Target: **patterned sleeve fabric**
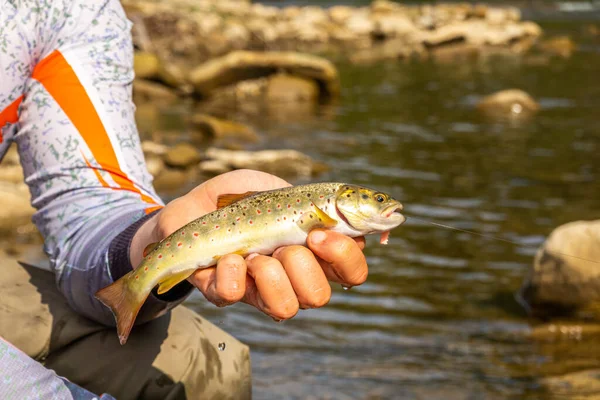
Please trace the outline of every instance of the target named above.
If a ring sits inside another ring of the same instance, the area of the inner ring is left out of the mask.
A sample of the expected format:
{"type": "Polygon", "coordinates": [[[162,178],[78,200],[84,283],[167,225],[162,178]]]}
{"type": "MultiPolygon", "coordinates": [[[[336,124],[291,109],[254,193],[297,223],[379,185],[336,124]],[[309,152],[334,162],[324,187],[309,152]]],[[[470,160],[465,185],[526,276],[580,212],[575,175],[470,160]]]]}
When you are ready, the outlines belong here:
{"type": "Polygon", "coordinates": [[[111,395],[105,394],[98,396],[82,388],[63,378],[56,375],[53,371],[46,369],[40,364],[32,359],[10,344],[0,338],[0,399],[37,400],[116,400],[111,395]]]}
{"type": "MultiPolygon", "coordinates": [[[[110,310],[93,297],[96,291],[114,281],[131,269],[128,256],[129,242],[136,229],[126,229],[164,205],[152,187],[152,177],[147,171],[134,118],[134,107],[131,94],[133,75],[133,49],[130,30],[131,26],[118,0],[0,0],[0,154],[4,154],[12,142],[16,142],[35,213],[34,222],[43,236],[45,251],[49,255],[59,288],[76,311],[103,324],[114,325],[114,318],[110,310]]],[[[160,300],[152,294],[137,320],[144,321],[159,315],[180,302],[190,291],[190,287],[183,285],[179,295],[160,300]]]]}

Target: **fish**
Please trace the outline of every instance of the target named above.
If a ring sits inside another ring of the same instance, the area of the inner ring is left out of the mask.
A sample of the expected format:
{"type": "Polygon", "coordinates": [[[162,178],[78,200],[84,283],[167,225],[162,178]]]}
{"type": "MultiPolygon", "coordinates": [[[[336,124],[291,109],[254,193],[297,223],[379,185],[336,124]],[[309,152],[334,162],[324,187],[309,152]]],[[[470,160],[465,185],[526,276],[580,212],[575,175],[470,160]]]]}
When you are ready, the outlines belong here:
{"type": "Polygon", "coordinates": [[[327,229],[352,237],[362,236],[379,233],[383,244],[387,243],[389,232],[403,223],[407,218],[401,213],[403,205],[388,194],[370,188],[346,183],[326,182],[292,186],[273,190],[238,194],[226,194],[219,196],[216,210],[192,221],[157,243],[151,244],[145,249],[143,258],[139,266],[109,285],[97,291],[94,296],[112,311],[116,321],[117,331],[121,346],[126,343],[140,308],[158,284],[157,294],[164,294],[197,270],[214,266],[222,256],[234,253],[244,257],[254,253],[270,255],[279,247],[293,245],[306,245],[308,234],[315,229],[327,229]]]}

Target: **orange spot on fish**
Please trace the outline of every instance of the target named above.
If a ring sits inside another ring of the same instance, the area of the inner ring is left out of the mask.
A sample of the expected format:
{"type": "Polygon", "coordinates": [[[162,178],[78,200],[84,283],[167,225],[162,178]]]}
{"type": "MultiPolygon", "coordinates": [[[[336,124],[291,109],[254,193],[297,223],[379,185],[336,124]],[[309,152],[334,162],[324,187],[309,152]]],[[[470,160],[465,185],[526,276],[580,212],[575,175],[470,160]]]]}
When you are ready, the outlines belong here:
{"type": "Polygon", "coordinates": [[[319,198],[322,199],[325,197],[322,195],[321,194],[319,198]]]}
{"type": "Polygon", "coordinates": [[[278,217],[277,222],[280,222],[280,219],[278,217]]]}
{"type": "Polygon", "coordinates": [[[182,247],[183,243],[182,245],[182,242],[178,242],[177,245],[177,247],[182,247]]]}
{"type": "Polygon", "coordinates": [[[271,203],[271,199],[267,199],[267,203],[271,203]]]}
{"type": "Polygon", "coordinates": [[[240,217],[239,216],[236,220],[236,221],[240,221],[240,217]]]}
{"type": "Polygon", "coordinates": [[[194,232],[193,235],[194,237],[198,237],[199,235],[199,233],[198,232],[194,232]]]}
{"type": "Polygon", "coordinates": [[[286,217],[283,217],[284,220],[286,220],[286,217]]]}
{"type": "Polygon", "coordinates": [[[258,208],[257,210],[257,214],[261,214],[261,212],[258,208]]]}
{"type": "Polygon", "coordinates": [[[193,247],[190,245],[189,248],[190,249],[193,247]]]}
{"type": "Polygon", "coordinates": [[[138,280],[139,278],[138,274],[137,276],[136,274],[135,279],[138,280]]]}
{"type": "MultiPolygon", "coordinates": [[[[281,208],[281,205],[279,204],[277,204],[277,208],[281,208]]],[[[289,209],[289,204],[288,207],[289,209]]]]}
{"type": "Polygon", "coordinates": [[[162,254],[159,254],[158,257],[160,259],[164,258],[163,257],[162,254]]]}
{"type": "Polygon", "coordinates": [[[183,237],[185,234],[185,232],[180,233],[182,234],[183,237]]]}
{"type": "Polygon", "coordinates": [[[149,268],[146,266],[144,269],[144,271],[148,271],[149,268]]]}
{"type": "Polygon", "coordinates": [[[202,224],[205,225],[206,225],[206,221],[203,221],[202,224]]]}
{"type": "Polygon", "coordinates": [[[267,212],[270,213],[271,213],[271,209],[268,209],[267,212]]]}
{"type": "Polygon", "coordinates": [[[243,209],[247,209],[247,206],[243,206],[243,209]]]}
{"type": "Polygon", "coordinates": [[[297,199],[296,202],[299,203],[302,201],[299,199],[297,199]]]}
{"type": "Polygon", "coordinates": [[[250,219],[249,224],[253,224],[253,221],[251,220],[250,219]]]}
{"type": "Polygon", "coordinates": [[[215,225],[215,229],[219,229],[219,225],[215,225]]]}
{"type": "Polygon", "coordinates": [[[171,244],[169,241],[166,245],[166,247],[170,247],[170,243],[171,244]]]}

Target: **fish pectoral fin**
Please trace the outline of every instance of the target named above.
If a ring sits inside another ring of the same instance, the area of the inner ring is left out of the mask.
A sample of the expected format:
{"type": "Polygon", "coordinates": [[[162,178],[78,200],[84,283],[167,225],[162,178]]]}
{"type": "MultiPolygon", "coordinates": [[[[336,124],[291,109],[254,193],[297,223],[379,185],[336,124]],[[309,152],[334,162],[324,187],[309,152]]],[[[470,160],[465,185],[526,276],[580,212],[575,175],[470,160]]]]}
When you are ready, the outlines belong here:
{"type": "Polygon", "coordinates": [[[164,281],[159,282],[159,286],[157,292],[159,295],[164,293],[168,291],[181,282],[189,277],[195,270],[185,270],[185,271],[172,275],[163,280],[164,281]]]}
{"type": "Polygon", "coordinates": [[[237,194],[222,194],[218,196],[217,203],[217,210],[222,208],[230,205],[240,200],[258,193],[257,191],[248,191],[248,192],[237,194]]]}
{"type": "Polygon", "coordinates": [[[315,211],[308,212],[303,214],[297,222],[298,226],[303,230],[308,233],[314,229],[325,228],[331,228],[337,225],[337,222],[317,207],[315,205],[315,211]]]}
{"type": "Polygon", "coordinates": [[[157,242],[153,242],[155,243],[151,243],[146,246],[143,251],[143,257],[145,257],[157,247],[159,243],[157,242]]]}

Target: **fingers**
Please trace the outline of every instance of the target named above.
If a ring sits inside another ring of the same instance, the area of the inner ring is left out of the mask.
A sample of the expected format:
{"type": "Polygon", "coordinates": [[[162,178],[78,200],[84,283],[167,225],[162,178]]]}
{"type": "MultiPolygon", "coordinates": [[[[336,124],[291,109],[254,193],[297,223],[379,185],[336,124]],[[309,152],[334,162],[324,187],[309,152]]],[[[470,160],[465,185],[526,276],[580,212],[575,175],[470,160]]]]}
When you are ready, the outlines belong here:
{"type": "Polygon", "coordinates": [[[318,258],[319,263],[328,279],[346,286],[356,286],[365,282],[368,275],[368,269],[365,256],[362,251],[364,247],[364,238],[355,240],[344,235],[332,231],[317,230],[310,232],[307,242],[309,247],[318,258]]]}
{"type": "Polygon", "coordinates": [[[242,300],[246,292],[246,276],[247,270],[245,261],[240,255],[230,254],[221,258],[218,262],[216,267],[208,268],[196,271],[190,278],[191,283],[195,285],[204,295],[211,302],[220,307],[232,304],[242,300]]]}
{"type": "Polygon", "coordinates": [[[299,302],[295,292],[283,266],[277,259],[270,257],[259,255],[251,256],[246,259],[248,273],[254,281],[257,289],[247,291],[243,301],[256,307],[265,313],[276,319],[280,320],[289,319],[296,315],[299,309],[299,302]]]}
{"type": "Polygon", "coordinates": [[[311,251],[305,247],[301,246],[290,246],[278,249],[272,256],[281,262],[296,294],[300,305],[302,309],[322,307],[329,302],[331,295],[331,288],[323,270],[315,257],[311,251]]]}

